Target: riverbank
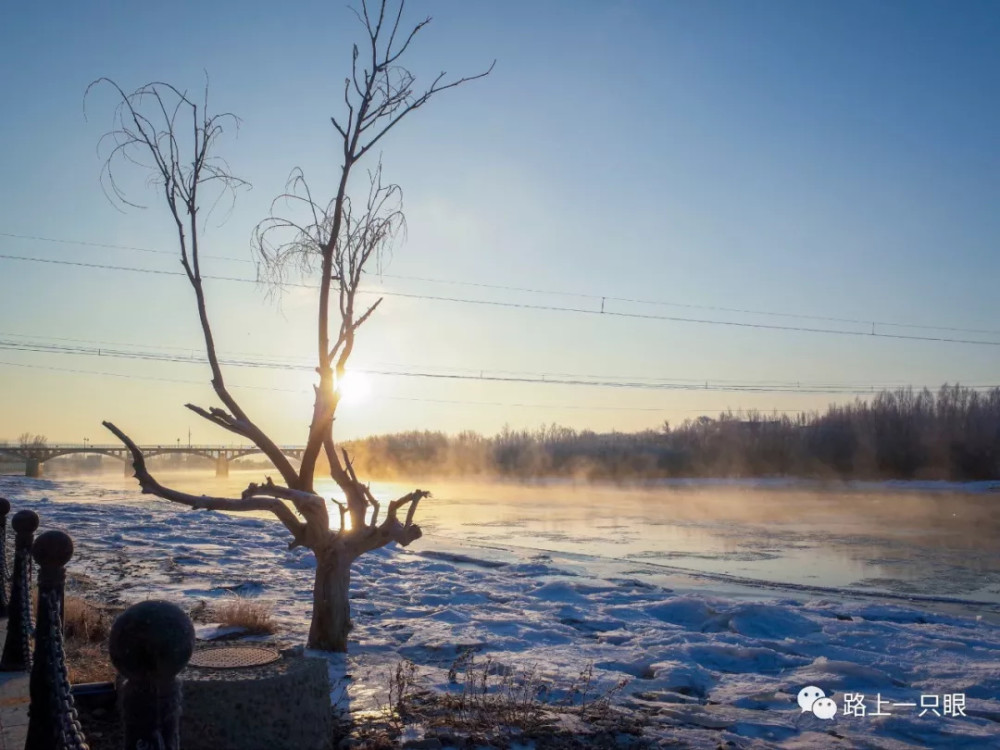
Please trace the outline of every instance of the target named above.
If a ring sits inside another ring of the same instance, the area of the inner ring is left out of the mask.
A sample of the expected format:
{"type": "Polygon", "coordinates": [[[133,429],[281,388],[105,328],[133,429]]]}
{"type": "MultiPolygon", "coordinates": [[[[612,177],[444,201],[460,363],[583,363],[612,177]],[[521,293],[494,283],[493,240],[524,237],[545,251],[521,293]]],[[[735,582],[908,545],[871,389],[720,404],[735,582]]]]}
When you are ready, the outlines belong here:
{"type": "MultiPolygon", "coordinates": [[[[452,546],[429,535],[420,548],[388,548],[365,556],[357,562],[351,591],[354,621],[349,656],[330,659],[335,688],[331,702],[352,713],[380,710],[389,677],[403,659],[413,663],[421,688],[443,697],[460,689],[449,676],[472,653],[479,665],[488,658],[498,676],[530,670],[561,699],[560,689],[593,665],[594,690],[601,693],[624,681],[614,705],[652,717],[646,735],[694,748],[714,748],[729,740],[742,747],[756,738],[776,747],[987,747],[1000,729],[1000,628],[976,616],[952,614],[931,604],[915,609],[897,597],[852,599],[847,591],[841,595],[757,589],[755,596],[720,595],[718,584],[678,571],[657,583],[640,560],[607,567],[593,558],[509,547],[452,546]],[[919,716],[920,710],[901,706],[882,718],[841,715],[827,721],[802,712],[796,702],[797,692],[816,684],[841,705],[847,692],[918,707],[923,696],[963,695],[966,716],[919,716]]],[[[125,489],[110,491],[84,483],[0,478],[0,493],[41,514],[43,526],[68,529],[78,543],[70,572],[88,577],[111,603],[161,596],[193,606],[239,593],[269,604],[283,640],[303,642],[307,630],[314,559],[306,549],[289,550],[283,527],[266,519],[185,510],[125,489]]]]}

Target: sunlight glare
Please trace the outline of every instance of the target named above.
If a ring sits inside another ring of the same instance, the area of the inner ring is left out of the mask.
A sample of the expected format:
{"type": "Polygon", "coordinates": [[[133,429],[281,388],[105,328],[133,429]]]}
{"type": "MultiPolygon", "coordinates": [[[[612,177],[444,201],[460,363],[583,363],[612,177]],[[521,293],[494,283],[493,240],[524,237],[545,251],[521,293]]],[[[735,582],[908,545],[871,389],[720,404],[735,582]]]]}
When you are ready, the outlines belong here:
{"type": "Polygon", "coordinates": [[[348,371],[338,384],[342,402],[348,404],[356,404],[364,402],[370,394],[371,390],[371,386],[369,378],[361,372],[355,371],[348,371]]]}

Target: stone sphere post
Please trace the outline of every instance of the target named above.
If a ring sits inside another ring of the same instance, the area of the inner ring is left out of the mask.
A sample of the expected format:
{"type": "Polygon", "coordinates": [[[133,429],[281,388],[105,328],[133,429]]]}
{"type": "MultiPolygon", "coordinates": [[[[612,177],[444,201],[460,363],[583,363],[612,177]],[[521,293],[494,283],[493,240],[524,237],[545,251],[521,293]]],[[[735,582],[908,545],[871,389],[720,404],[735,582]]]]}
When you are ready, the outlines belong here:
{"type": "Polygon", "coordinates": [[[113,664],[126,679],[121,688],[121,707],[125,738],[124,750],[141,750],[148,748],[179,750],[179,723],[181,708],[181,684],[176,676],[185,666],[193,653],[195,637],[193,625],[184,611],[169,601],[144,601],[131,607],[115,620],[110,635],[109,651],[113,664]]]}
{"type": "Polygon", "coordinates": [[[14,514],[11,524],[15,532],[15,552],[13,576],[6,638],[0,663],[0,671],[25,671],[30,669],[31,656],[30,651],[31,616],[30,597],[30,553],[34,533],[39,524],[39,517],[34,511],[22,510],[14,514]]]}
{"type": "Polygon", "coordinates": [[[9,501],[5,497],[0,497],[0,618],[8,617],[8,599],[9,571],[7,565],[7,519],[11,506],[9,501]]]}
{"type": "Polygon", "coordinates": [[[34,654],[31,667],[29,721],[25,750],[48,750],[53,747],[68,750],[86,750],[87,746],[78,718],[69,682],[64,650],[62,623],[66,565],[73,553],[73,540],[63,531],[51,530],[38,536],[32,548],[32,555],[38,566],[38,610],[34,654]]]}

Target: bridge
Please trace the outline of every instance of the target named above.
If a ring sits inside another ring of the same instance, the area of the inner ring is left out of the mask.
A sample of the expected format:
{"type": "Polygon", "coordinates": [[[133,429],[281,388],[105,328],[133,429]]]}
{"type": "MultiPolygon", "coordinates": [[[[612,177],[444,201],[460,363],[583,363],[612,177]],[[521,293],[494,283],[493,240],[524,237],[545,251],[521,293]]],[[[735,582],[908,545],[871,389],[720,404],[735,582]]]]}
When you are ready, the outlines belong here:
{"type": "MultiPolygon", "coordinates": [[[[83,454],[108,456],[121,460],[124,465],[125,475],[129,474],[131,467],[131,453],[121,444],[96,445],[88,443],[73,445],[54,445],[0,446],[0,457],[10,457],[25,462],[25,477],[42,477],[44,462],[63,456],[83,454]]],[[[236,446],[201,445],[179,445],[153,445],[139,446],[146,458],[172,454],[180,454],[200,456],[215,461],[217,476],[223,477],[228,476],[230,461],[262,452],[258,447],[250,445],[236,446]]],[[[284,455],[301,461],[304,446],[279,446],[284,455]]]]}

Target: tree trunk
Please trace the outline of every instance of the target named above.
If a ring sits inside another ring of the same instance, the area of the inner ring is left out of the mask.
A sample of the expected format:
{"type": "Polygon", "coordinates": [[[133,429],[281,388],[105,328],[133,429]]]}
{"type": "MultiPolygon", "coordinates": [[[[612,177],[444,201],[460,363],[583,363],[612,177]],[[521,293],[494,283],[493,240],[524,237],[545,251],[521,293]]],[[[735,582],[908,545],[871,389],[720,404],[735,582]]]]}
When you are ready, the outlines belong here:
{"type": "Polygon", "coordinates": [[[338,652],[347,652],[347,636],[351,628],[349,595],[351,562],[343,553],[333,552],[321,553],[317,554],[317,566],[314,586],[313,611],[308,643],[309,648],[338,652]]]}

